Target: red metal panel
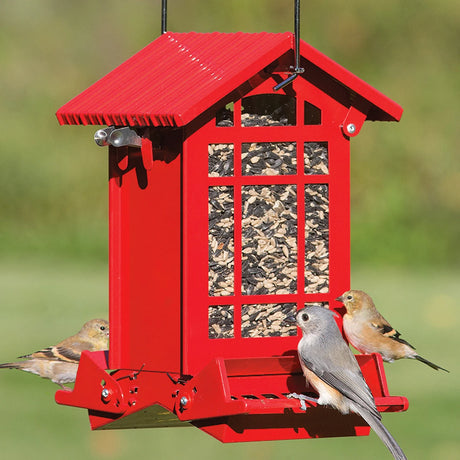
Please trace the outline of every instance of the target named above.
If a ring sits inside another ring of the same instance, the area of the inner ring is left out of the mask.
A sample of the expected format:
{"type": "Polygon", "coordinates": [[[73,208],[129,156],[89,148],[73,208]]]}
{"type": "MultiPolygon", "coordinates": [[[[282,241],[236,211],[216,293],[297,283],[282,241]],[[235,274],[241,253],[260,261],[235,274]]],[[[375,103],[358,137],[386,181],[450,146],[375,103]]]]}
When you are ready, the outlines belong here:
{"type": "Polygon", "coordinates": [[[176,157],[167,161],[154,158],[151,170],[145,170],[139,149],[118,149],[110,147],[110,208],[110,319],[111,325],[110,348],[110,367],[114,369],[124,368],[137,369],[145,365],[145,369],[180,372],[180,303],[181,291],[180,282],[181,220],[180,214],[181,200],[180,196],[181,164],[180,152],[176,152],[176,157]],[[118,166],[127,158],[127,169],[121,170],[118,166]]]}
{"type": "Polygon", "coordinates": [[[399,121],[402,115],[403,108],[383,94],[322,53],[317,50],[307,43],[301,40],[300,45],[300,55],[328,74],[343,85],[364,98],[374,106],[369,111],[367,119],[374,121],[399,121]]]}
{"type": "MultiPolygon", "coordinates": [[[[344,137],[338,120],[343,121],[348,110],[331,97],[317,90],[304,78],[294,80],[294,90],[298,100],[299,124],[295,126],[242,127],[236,126],[226,128],[216,127],[214,119],[188,137],[184,144],[183,205],[183,288],[184,292],[183,303],[183,369],[186,374],[194,375],[202,368],[203,364],[214,358],[260,357],[295,353],[299,337],[242,338],[241,333],[241,308],[243,304],[276,303],[296,303],[298,308],[302,308],[306,302],[328,302],[331,308],[341,307],[333,299],[349,288],[349,140],[344,137]],[[241,262],[241,220],[241,187],[250,184],[295,184],[298,191],[298,289],[296,294],[246,296],[240,290],[241,262]],[[233,296],[208,297],[208,186],[227,185],[234,187],[234,203],[235,291],[233,296]],[[310,183],[323,183],[329,186],[329,240],[330,280],[328,293],[304,293],[303,261],[305,257],[304,240],[303,192],[305,185],[310,183]],[[264,142],[298,141],[298,173],[294,175],[262,176],[241,176],[240,156],[242,142],[264,142]],[[208,143],[234,143],[234,165],[235,173],[233,177],[208,177],[208,143]],[[329,146],[329,165],[330,171],[328,175],[304,175],[302,142],[327,141],[329,146]],[[221,304],[232,305],[234,309],[234,338],[210,339],[208,335],[208,306],[221,304]],[[321,126],[304,125],[301,108],[306,97],[312,103],[322,109],[323,119],[321,126]]],[[[273,93],[274,80],[268,78],[248,95],[273,93]]],[[[234,106],[237,119],[240,102],[234,106]]]]}
{"type": "MultiPolygon", "coordinates": [[[[119,370],[107,374],[107,356],[102,352],[90,353],[84,352],[73,391],[59,391],[55,395],[57,403],[78,407],[88,408],[92,429],[105,429],[176,426],[190,421],[199,428],[224,442],[234,442],[279,439],[296,439],[331,436],[367,435],[369,431],[361,418],[355,415],[343,416],[336,411],[309,403],[306,413],[301,410],[298,400],[286,398],[291,391],[302,392],[307,390],[297,357],[285,357],[231,360],[216,359],[208,363],[197,376],[190,380],[177,382],[177,374],[168,377],[165,373],[140,370],[119,370]]],[[[407,398],[389,395],[381,369],[383,359],[378,355],[356,355],[364,376],[376,398],[378,410],[383,412],[407,410],[407,398]]]]}
{"type": "Polygon", "coordinates": [[[57,113],[60,124],[101,124],[132,125],[183,126],[288,50],[292,44],[292,34],[286,33],[282,34],[264,33],[253,34],[241,33],[228,34],[216,33],[207,34],[191,33],[168,33],[164,34],[61,108],[57,113]]]}
{"type": "MultiPolygon", "coordinates": [[[[250,34],[241,32],[232,34],[216,33],[207,34],[195,33],[168,33],[164,34],[60,108],[57,113],[60,124],[95,124],[143,126],[184,126],[285,53],[293,47],[293,36],[289,33],[278,34],[264,33],[250,34]]],[[[368,120],[399,120],[402,113],[401,107],[357,77],[306,43],[301,41],[301,52],[303,59],[308,61],[306,75],[315,73],[314,68],[321,69],[321,79],[338,82],[350,92],[361,96],[372,106],[368,112],[368,120]]]]}
{"type": "Polygon", "coordinates": [[[72,391],[67,390],[60,390],[56,392],[55,399],[58,404],[69,405],[76,407],[91,409],[96,411],[119,415],[123,414],[128,408],[128,403],[124,393],[121,387],[117,381],[104,370],[107,368],[107,357],[105,352],[95,352],[83,351],[81,356],[76,379],[79,381],[72,391]],[[105,392],[105,397],[101,397],[103,389],[105,392]]]}

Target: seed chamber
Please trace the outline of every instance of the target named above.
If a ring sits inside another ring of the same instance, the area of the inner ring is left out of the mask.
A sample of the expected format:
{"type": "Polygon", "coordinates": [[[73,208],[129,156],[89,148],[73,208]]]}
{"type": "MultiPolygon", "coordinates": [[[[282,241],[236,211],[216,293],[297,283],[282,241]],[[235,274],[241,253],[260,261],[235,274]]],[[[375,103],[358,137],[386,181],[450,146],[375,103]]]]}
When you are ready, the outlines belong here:
{"type": "MultiPolygon", "coordinates": [[[[218,181],[220,177],[227,184],[208,187],[208,230],[209,248],[208,293],[210,299],[221,298],[219,305],[210,305],[208,311],[209,339],[242,337],[246,338],[288,336],[296,335],[296,326],[287,321],[303,305],[295,302],[265,301],[272,296],[327,293],[329,289],[329,187],[327,181],[329,170],[329,144],[325,141],[293,138],[291,130],[283,140],[269,141],[265,130],[260,136],[260,141],[246,142],[243,135],[240,143],[208,143],[208,176],[218,181]],[[309,183],[308,177],[324,176],[324,183],[309,183]],[[299,244],[303,245],[301,253],[304,260],[299,260],[299,244]],[[266,183],[250,183],[263,177],[266,183]],[[275,178],[277,183],[270,183],[270,177],[275,178]],[[239,269],[235,264],[235,259],[239,259],[239,269]],[[228,297],[228,305],[221,301],[228,297]]],[[[232,105],[219,110],[216,117],[216,127],[244,127],[250,138],[260,129],[268,127],[285,127],[322,124],[321,109],[304,100],[302,119],[296,120],[296,100],[293,96],[273,94],[257,94],[242,99],[240,112],[232,105]]]]}

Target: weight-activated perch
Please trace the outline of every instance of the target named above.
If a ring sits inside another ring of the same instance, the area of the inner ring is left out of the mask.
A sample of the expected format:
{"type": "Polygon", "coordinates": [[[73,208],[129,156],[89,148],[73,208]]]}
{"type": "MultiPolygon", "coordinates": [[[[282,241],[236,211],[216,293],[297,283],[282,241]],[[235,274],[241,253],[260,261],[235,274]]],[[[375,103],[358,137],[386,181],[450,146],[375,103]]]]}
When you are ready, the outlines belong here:
{"type": "Polygon", "coordinates": [[[359,366],[353,354],[343,338],[333,317],[334,313],[322,307],[312,306],[299,311],[296,318],[298,326],[302,329],[303,336],[298,345],[299,359],[305,378],[318,393],[320,398],[315,399],[293,393],[289,397],[301,399],[302,407],[306,407],[303,400],[312,400],[321,405],[330,405],[345,415],[351,411],[360,415],[371,427],[390,451],[395,459],[402,460],[406,458],[401,448],[381,422],[381,416],[377,409],[371,392],[364,379],[359,366]]]}
{"type": "Polygon", "coordinates": [[[78,365],[82,351],[86,350],[93,351],[99,351],[108,349],[109,329],[109,324],[106,320],[100,319],[94,319],[85,323],[82,328],[77,334],[65,339],[54,346],[46,348],[28,355],[18,357],[26,360],[10,363],[0,364],[0,368],[5,368],[18,369],[38,375],[43,378],[47,378],[59,385],[64,389],[69,389],[62,384],[70,383],[75,381],[78,365]]]}
{"type": "Polygon", "coordinates": [[[379,312],[376,308],[371,297],[363,291],[355,290],[351,290],[346,292],[341,296],[336,299],[344,304],[347,311],[343,318],[343,326],[346,337],[353,347],[362,353],[377,353],[381,354],[384,361],[389,362],[404,358],[416,359],[437,370],[449,371],[429,361],[417,354],[414,347],[400,337],[400,333],[391,326],[379,312]]]}

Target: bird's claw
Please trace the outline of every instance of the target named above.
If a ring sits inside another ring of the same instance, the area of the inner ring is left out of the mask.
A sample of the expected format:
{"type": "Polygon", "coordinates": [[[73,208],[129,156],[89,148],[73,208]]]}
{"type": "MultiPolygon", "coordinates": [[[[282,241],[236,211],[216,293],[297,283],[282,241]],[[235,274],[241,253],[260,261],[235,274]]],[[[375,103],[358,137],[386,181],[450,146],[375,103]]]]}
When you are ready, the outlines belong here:
{"type": "Polygon", "coordinates": [[[292,399],[298,399],[300,402],[300,406],[301,410],[306,411],[307,407],[305,401],[313,402],[317,403],[317,399],[306,396],[306,395],[294,393],[287,394],[287,398],[292,399]]]}

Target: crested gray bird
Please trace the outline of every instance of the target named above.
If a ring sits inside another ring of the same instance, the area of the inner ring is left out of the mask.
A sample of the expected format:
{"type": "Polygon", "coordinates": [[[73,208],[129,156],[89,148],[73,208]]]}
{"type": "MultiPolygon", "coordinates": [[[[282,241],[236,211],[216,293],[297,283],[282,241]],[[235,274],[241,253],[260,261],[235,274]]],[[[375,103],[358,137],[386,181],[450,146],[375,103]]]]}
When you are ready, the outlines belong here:
{"type": "MultiPolygon", "coordinates": [[[[341,334],[333,317],[334,313],[327,309],[317,306],[305,307],[297,313],[296,320],[303,334],[298,346],[299,359],[305,378],[318,393],[319,397],[315,402],[321,405],[329,405],[344,414],[351,412],[359,414],[370,426],[390,451],[395,459],[400,460],[407,459],[399,445],[381,422],[381,416],[376,407],[374,399],[369,388],[364,379],[356,359],[341,334]]],[[[294,393],[288,397],[309,400],[314,399],[294,393]]]]}

